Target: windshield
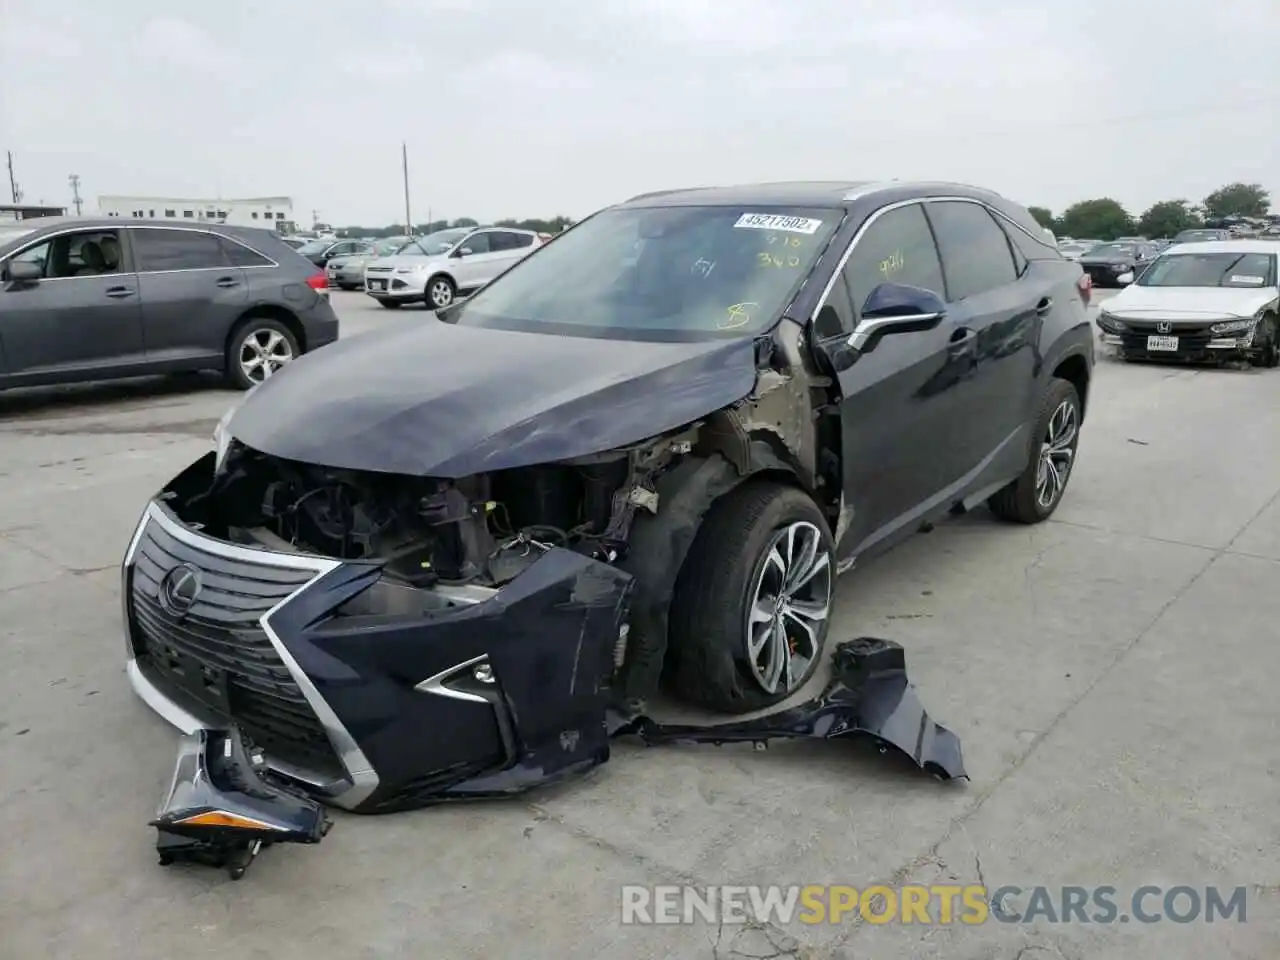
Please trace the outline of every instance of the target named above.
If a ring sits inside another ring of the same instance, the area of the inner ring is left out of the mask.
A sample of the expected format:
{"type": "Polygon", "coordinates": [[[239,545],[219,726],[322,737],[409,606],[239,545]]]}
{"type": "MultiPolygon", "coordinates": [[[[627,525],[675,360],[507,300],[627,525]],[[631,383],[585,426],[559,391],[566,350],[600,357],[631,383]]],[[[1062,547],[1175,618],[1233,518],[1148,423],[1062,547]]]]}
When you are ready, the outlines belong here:
{"type": "Polygon", "coordinates": [[[1099,258],[1114,258],[1123,257],[1134,258],[1136,254],[1136,249],[1132,244],[1110,243],[1105,243],[1089,249],[1089,256],[1099,258]]]}
{"type": "Polygon", "coordinates": [[[1186,230],[1177,234],[1174,242],[1181,243],[1212,241],[1223,239],[1224,235],[1223,231],[1211,230],[1186,230]]]}
{"type": "Polygon", "coordinates": [[[322,253],[332,245],[332,241],[324,241],[317,240],[304,243],[298,250],[303,255],[317,254],[322,253]]]}
{"type": "Polygon", "coordinates": [[[406,243],[405,238],[387,238],[380,240],[374,244],[371,250],[372,254],[379,257],[391,256],[403,247],[406,243]]]}
{"type": "Polygon", "coordinates": [[[842,211],[830,209],[749,209],[721,206],[618,208],[603,211],[563,233],[463,303],[449,320],[466,325],[583,336],[670,341],[704,340],[755,333],[771,325],[794,297],[841,221],[842,211]]]}
{"type": "Polygon", "coordinates": [[[1223,253],[1182,254],[1178,253],[1166,254],[1157,259],[1138,281],[1140,286],[1171,287],[1220,287],[1243,288],[1275,285],[1275,255],[1264,253],[1223,253]]]}
{"type": "Polygon", "coordinates": [[[472,232],[473,228],[454,228],[433,233],[410,241],[397,251],[396,256],[438,256],[449,252],[458,241],[472,232]]]}
{"type": "Polygon", "coordinates": [[[0,224],[0,246],[14,241],[30,233],[34,232],[34,228],[15,224],[0,224]]]}

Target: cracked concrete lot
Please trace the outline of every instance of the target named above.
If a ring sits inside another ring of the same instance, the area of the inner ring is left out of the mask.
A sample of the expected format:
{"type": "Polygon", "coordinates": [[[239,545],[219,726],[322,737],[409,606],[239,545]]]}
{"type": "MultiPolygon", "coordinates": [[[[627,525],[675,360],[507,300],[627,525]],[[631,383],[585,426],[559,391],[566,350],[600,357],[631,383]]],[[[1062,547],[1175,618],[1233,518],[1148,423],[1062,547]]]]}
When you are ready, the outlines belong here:
{"type": "MultiPolygon", "coordinates": [[[[131,695],[125,680],[117,565],[144,502],[172,473],[209,448],[212,425],[235,396],[202,379],[0,394],[0,838],[0,958],[23,958],[465,958],[970,958],[986,960],[1144,960],[1280,957],[1280,711],[1274,699],[1280,664],[1280,371],[1198,371],[1102,362],[1098,366],[1076,474],[1055,520],[1032,529],[1000,525],[983,513],[937,529],[844,578],[832,640],[868,633],[901,641],[926,708],[962,738],[972,782],[942,784],[859,745],[785,744],[757,754],[748,747],[620,748],[595,776],[520,800],[371,818],[342,817],[320,847],[269,850],[239,884],[219,872],[158,868],[147,822],[171,772],[176,734],[131,695]],[[1248,887],[1247,922],[930,925],[621,926],[621,885],[981,883],[990,887],[1115,886],[1120,903],[1141,885],[1248,887]]],[[[383,324],[423,322],[418,309],[388,314],[356,294],[335,294],[346,337],[383,324]]]]}

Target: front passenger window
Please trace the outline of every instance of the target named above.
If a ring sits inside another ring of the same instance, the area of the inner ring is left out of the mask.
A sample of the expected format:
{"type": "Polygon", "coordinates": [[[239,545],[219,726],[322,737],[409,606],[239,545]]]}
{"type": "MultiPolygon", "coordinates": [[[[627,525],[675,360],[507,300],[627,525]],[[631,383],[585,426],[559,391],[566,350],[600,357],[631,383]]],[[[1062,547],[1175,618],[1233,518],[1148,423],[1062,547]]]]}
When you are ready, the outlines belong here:
{"type": "Polygon", "coordinates": [[[856,318],[871,291],[881,283],[890,282],[923,288],[942,295],[944,289],[943,276],[937,249],[921,206],[918,202],[885,213],[872,223],[858,240],[844,268],[843,274],[856,318]]]}
{"type": "Polygon", "coordinates": [[[469,249],[472,254],[477,254],[488,253],[491,251],[490,242],[490,235],[487,233],[477,233],[463,239],[458,245],[458,250],[469,249]]]}

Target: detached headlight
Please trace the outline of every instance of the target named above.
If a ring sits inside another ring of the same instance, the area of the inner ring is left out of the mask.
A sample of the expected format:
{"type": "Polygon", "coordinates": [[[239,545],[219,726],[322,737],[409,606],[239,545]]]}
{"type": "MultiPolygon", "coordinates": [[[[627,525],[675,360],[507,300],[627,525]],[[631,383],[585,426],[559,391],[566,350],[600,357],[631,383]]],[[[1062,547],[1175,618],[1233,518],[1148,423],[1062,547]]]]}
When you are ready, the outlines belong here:
{"type": "Polygon", "coordinates": [[[1212,333],[1219,334],[1244,333],[1249,332],[1253,330],[1257,322],[1256,318],[1241,319],[1226,321],[1212,325],[1210,329],[1212,333]]]}
{"type": "Polygon", "coordinates": [[[1104,311],[1099,313],[1097,320],[1098,326],[1105,332],[1116,335],[1125,333],[1128,329],[1124,323],[1108,313],[1104,311]]]}

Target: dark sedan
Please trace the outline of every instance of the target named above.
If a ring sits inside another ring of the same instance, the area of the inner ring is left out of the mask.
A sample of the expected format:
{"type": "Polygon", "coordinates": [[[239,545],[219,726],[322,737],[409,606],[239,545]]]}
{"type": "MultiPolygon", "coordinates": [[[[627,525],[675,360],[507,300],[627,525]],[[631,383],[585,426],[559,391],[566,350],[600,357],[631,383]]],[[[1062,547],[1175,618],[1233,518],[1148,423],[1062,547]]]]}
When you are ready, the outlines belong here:
{"type": "Polygon", "coordinates": [[[115,219],[47,218],[0,229],[0,388],[94,380],[206,369],[222,371],[234,385],[245,389],[266,379],[296,356],[335,341],[339,322],[328,300],[326,277],[269,230],[218,225],[192,225],[115,219]]]}
{"type": "Polygon", "coordinates": [[[939,521],[983,504],[1003,520],[1032,525],[1053,515],[1072,475],[1094,360],[1086,281],[1077,265],[1065,261],[1026,209],[988,191],[951,184],[778,184],[651,193],[597,213],[536,250],[469,298],[413,324],[395,324],[304,358],[248,396],[218,427],[216,449],[188,467],[146,509],[124,560],[129,677],[138,695],[170,721],[187,729],[232,723],[264,750],[270,766],[341,807],[382,812],[455,797],[508,794],[604,761],[606,696],[624,703],[653,696],[662,674],[684,699],[734,715],[777,704],[799,690],[823,659],[837,573],[939,521]]]}
{"type": "Polygon", "coordinates": [[[1087,274],[1095,287],[1121,287],[1133,282],[1149,262],[1158,257],[1158,249],[1152,242],[1118,241],[1097,245],[1079,258],[1080,265],[1087,274]]]}
{"type": "Polygon", "coordinates": [[[311,241],[298,248],[298,253],[317,266],[323,268],[332,260],[339,257],[354,255],[367,251],[372,245],[372,241],[359,239],[352,240],[321,240],[311,241]]]}

